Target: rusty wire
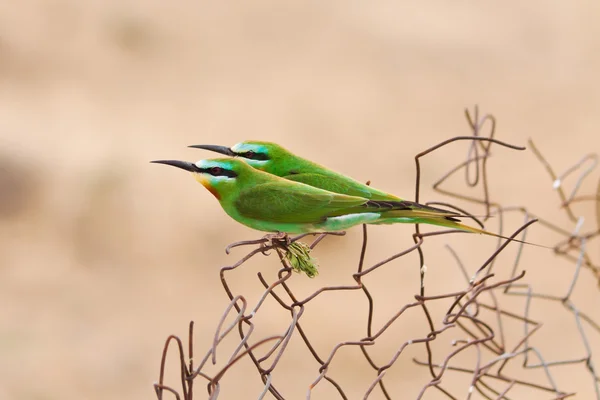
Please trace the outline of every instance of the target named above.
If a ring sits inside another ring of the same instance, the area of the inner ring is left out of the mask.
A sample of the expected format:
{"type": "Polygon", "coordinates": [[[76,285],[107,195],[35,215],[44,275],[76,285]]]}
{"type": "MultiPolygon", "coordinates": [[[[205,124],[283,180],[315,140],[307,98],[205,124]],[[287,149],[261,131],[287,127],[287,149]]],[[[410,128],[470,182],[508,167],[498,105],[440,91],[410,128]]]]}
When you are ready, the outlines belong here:
{"type": "MultiPolygon", "coordinates": [[[[480,118],[477,106],[473,112],[465,111],[472,135],[451,138],[415,156],[417,174],[415,200],[419,202],[421,158],[454,142],[470,141],[467,159],[443,175],[433,186],[436,191],[455,199],[485,206],[484,223],[492,216],[497,216],[501,235],[505,214],[518,212],[524,216],[524,224],[509,237],[525,239],[526,228],[534,222],[564,237],[554,247],[554,257],[565,260],[571,267],[571,280],[565,293],[551,294],[540,291],[534,282],[526,280],[526,266],[521,266],[524,244],[520,243],[512,265],[498,262],[498,255],[509,245],[509,240],[499,240],[496,250],[480,266],[474,276],[470,276],[459,254],[453,247],[446,245],[451,261],[465,280],[465,287],[449,293],[426,296],[424,239],[457,231],[453,230],[424,233],[415,224],[414,245],[369,266],[365,265],[368,237],[366,224],[362,228],[362,243],[356,271],[352,276],[356,284],[322,287],[307,297],[299,300],[292,287],[292,269],[285,257],[286,246],[289,239],[273,237],[234,243],[226,248],[227,255],[235,247],[252,246],[250,251],[236,263],[220,270],[221,282],[230,302],[217,325],[212,344],[201,359],[196,357],[193,345],[193,322],[189,325],[187,356],[183,341],[177,336],[169,336],[163,349],[158,382],[154,385],[158,400],[163,400],[166,391],[177,399],[191,400],[201,379],[206,384],[206,398],[215,399],[219,396],[221,378],[244,356],[251,360],[263,385],[263,390],[248,397],[262,399],[269,395],[277,400],[299,395],[285,394],[276,388],[273,374],[292,337],[297,333],[318,365],[314,378],[304,377],[307,387],[305,398],[310,399],[314,388],[328,381],[342,399],[367,398],[377,390],[385,399],[400,398],[390,393],[384,381],[387,372],[411,345],[423,349],[422,357],[411,359],[416,367],[422,366],[428,369],[429,380],[417,395],[419,400],[432,390],[450,399],[471,398],[476,394],[485,399],[515,399],[520,388],[525,388],[545,398],[563,399],[575,394],[560,389],[557,383],[555,368],[567,365],[580,366],[589,374],[596,398],[600,400],[600,379],[593,360],[593,347],[589,339],[590,333],[600,334],[600,326],[593,317],[581,311],[577,300],[573,299],[577,283],[586,271],[600,283],[600,268],[589,251],[600,235],[600,181],[594,194],[580,194],[583,184],[597,166],[597,154],[588,154],[558,175],[530,140],[528,146],[550,176],[549,183],[558,194],[561,208],[573,226],[565,229],[558,222],[534,215],[524,207],[502,205],[492,199],[487,170],[490,148],[494,144],[510,149],[525,150],[495,139],[496,119],[489,114],[480,118]],[[351,337],[334,345],[327,354],[319,354],[301,323],[306,305],[323,292],[357,290],[363,293],[367,306],[364,337],[351,337]],[[375,302],[363,279],[368,274],[416,250],[419,257],[418,265],[421,280],[413,302],[399,306],[396,312],[380,327],[374,327],[375,302]],[[584,351],[568,359],[548,360],[535,344],[535,338],[544,334],[543,320],[535,320],[530,316],[532,304],[540,301],[557,303],[572,315],[584,351]],[[259,271],[256,276],[265,290],[251,309],[243,295],[233,293],[226,278],[252,257],[276,253],[281,267],[275,281],[269,283],[259,271]],[[340,349],[349,346],[358,347],[373,371],[373,380],[363,394],[349,393],[330,375],[330,366],[340,349]],[[397,350],[383,363],[376,362],[369,350],[386,330],[401,320],[406,310],[421,309],[428,325],[427,334],[397,344],[397,350]],[[252,336],[255,329],[254,318],[269,297],[290,313],[288,328],[278,334],[257,339],[252,336]],[[165,383],[166,358],[173,342],[177,349],[180,375],[179,389],[165,383]],[[238,344],[231,354],[219,355],[224,366],[212,376],[205,372],[208,362],[216,365],[219,343],[236,332],[238,344]],[[466,188],[480,188],[481,196],[467,195],[460,191],[453,192],[441,187],[449,177],[464,169],[466,188]],[[582,230],[587,226],[583,218],[577,217],[573,207],[575,203],[595,205],[595,229],[582,230]],[[468,374],[471,378],[469,385],[460,389],[448,384],[447,374],[468,374]],[[521,338],[509,340],[506,328],[509,320],[521,324],[521,338]],[[435,318],[430,311],[431,304],[445,304],[451,302],[443,318],[435,318]],[[523,309],[517,310],[506,305],[508,297],[524,298],[523,309]],[[475,352],[475,361],[471,364],[460,363],[457,356],[464,352],[475,352]],[[565,193],[564,186],[569,177],[580,170],[569,195],[565,193]],[[432,343],[442,341],[452,347],[448,351],[433,350],[432,343]],[[543,382],[528,375],[528,370],[542,370],[543,382]],[[508,363],[521,365],[517,372],[508,370],[508,363]],[[487,136],[482,136],[486,123],[490,126],[487,136]],[[508,277],[500,279],[495,269],[508,277]],[[234,321],[224,325],[232,314],[234,321]]],[[[449,207],[467,216],[471,213],[450,203],[437,201],[428,203],[449,207]]],[[[344,235],[339,233],[320,233],[309,246],[314,249],[328,235],[344,235]]],[[[296,241],[309,235],[300,235],[290,240],[296,241]]],[[[482,226],[482,221],[472,215],[473,220],[482,226]]]]}

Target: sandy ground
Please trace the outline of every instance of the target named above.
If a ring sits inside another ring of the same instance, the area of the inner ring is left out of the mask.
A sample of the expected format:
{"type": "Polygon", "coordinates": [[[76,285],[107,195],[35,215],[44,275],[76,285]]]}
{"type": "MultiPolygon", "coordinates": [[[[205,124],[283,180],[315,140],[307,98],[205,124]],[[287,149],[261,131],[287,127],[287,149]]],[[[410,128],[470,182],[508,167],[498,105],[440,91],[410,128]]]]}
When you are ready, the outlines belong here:
{"type": "MultiPolygon", "coordinates": [[[[269,0],[251,2],[26,0],[0,3],[0,399],[152,399],[163,341],[170,334],[185,335],[189,320],[197,321],[196,348],[207,350],[219,317],[228,303],[217,271],[243,254],[241,250],[227,257],[222,249],[230,242],[261,236],[227,218],[211,195],[181,171],[147,163],[151,159],[174,158],[194,160],[212,155],[184,146],[201,143],[231,145],[245,139],[270,140],[352,176],[408,198],[414,197],[414,154],[445,138],[469,133],[462,110],[475,104],[498,117],[498,138],[523,146],[530,136],[558,170],[563,170],[588,152],[600,149],[600,6],[594,1],[551,3],[545,1],[467,2],[298,2],[294,5],[269,0]]],[[[493,197],[503,204],[524,205],[572,231],[545,171],[530,152],[515,153],[496,147],[490,169],[493,197]]],[[[331,293],[316,300],[304,317],[320,351],[326,355],[339,340],[356,340],[364,336],[364,300],[359,295],[331,293]]],[[[442,246],[452,241],[463,254],[472,273],[496,245],[492,238],[432,239],[428,280],[432,294],[460,290],[466,284],[442,246]]],[[[360,237],[359,228],[342,238],[329,239],[317,254],[322,264],[321,282],[296,275],[292,279],[299,292],[308,294],[323,284],[351,284],[360,237]]],[[[544,332],[534,342],[550,360],[585,356],[572,316],[560,306],[538,302],[531,316],[544,321],[544,332]]],[[[419,290],[414,258],[397,262],[368,281],[378,301],[375,324],[379,326],[419,290]]],[[[274,378],[288,399],[303,399],[308,386],[318,375],[317,367],[296,335],[274,378]]],[[[529,281],[542,291],[560,296],[566,291],[574,265],[558,261],[542,249],[528,248],[524,256],[529,281]]],[[[357,349],[345,349],[331,369],[352,398],[361,398],[374,376],[357,349]]],[[[413,348],[389,372],[388,385],[395,398],[413,398],[429,376],[410,362],[423,348],[413,348]]],[[[456,145],[427,159],[424,167],[422,200],[450,200],[430,190],[431,182],[465,157],[466,145],[456,145]]],[[[224,379],[221,399],[257,398],[261,384],[249,362],[240,362],[224,379]]],[[[368,260],[372,263],[411,243],[411,226],[374,228],[368,260]]],[[[255,276],[258,269],[273,279],[278,264],[273,256],[250,264],[231,279],[236,290],[255,302],[261,290],[255,276]]],[[[376,354],[384,364],[403,341],[426,331],[420,314],[416,313],[395,326],[376,354]]],[[[590,374],[580,365],[556,370],[557,384],[585,399],[595,396],[590,374]]],[[[599,321],[598,288],[587,269],[576,286],[578,305],[599,321]]],[[[288,317],[271,301],[258,323],[257,337],[283,332],[288,317]]],[[[529,240],[552,244],[558,237],[541,228],[531,230],[529,240]]],[[[595,228],[592,206],[575,207],[590,230],[595,228]]],[[[312,398],[335,398],[330,386],[321,385],[312,398]]],[[[600,335],[590,333],[591,346],[600,351],[600,335]]],[[[600,257],[597,240],[588,250],[597,262],[600,257]]],[[[447,383],[466,390],[469,378],[447,383]]],[[[464,338],[457,330],[443,340],[464,338]]],[[[484,209],[457,202],[478,214],[484,209]]],[[[517,218],[507,222],[512,230],[521,223],[517,218]]],[[[500,270],[508,273],[511,257],[500,270]]],[[[442,398],[433,390],[427,398],[442,398]]],[[[464,187],[459,179],[449,186],[464,187]]],[[[515,338],[523,329],[515,324],[515,338]]],[[[205,395],[201,384],[196,398],[205,395]]]]}

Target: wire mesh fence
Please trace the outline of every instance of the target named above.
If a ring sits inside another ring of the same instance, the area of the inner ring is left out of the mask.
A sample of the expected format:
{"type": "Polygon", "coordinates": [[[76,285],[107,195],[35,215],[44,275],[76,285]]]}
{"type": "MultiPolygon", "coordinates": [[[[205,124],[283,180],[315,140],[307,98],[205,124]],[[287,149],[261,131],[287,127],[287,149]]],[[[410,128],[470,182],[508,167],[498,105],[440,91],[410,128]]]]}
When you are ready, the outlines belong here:
{"type": "MultiPolygon", "coordinates": [[[[344,233],[327,233],[286,238],[269,238],[233,243],[225,251],[238,247],[250,249],[238,262],[220,269],[220,281],[230,301],[217,324],[212,344],[201,352],[194,348],[194,322],[190,323],[187,341],[172,334],[166,341],[161,358],[159,380],[154,386],[158,399],[219,398],[225,375],[241,360],[247,358],[254,364],[256,375],[246,379],[260,379],[263,388],[258,393],[248,393],[247,398],[310,398],[318,387],[329,384],[340,398],[407,398],[390,390],[385,377],[396,362],[407,357],[407,348],[416,348],[416,356],[409,359],[415,369],[425,368],[429,376],[415,398],[474,398],[497,399],[533,398],[561,399],[576,395],[580,388],[573,388],[561,378],[565,367],[576,368],[576,374],[589,376],[587,391],[600,400],[600,383],[594,360],[599,335],[598,312],[584,310],[583,305],[598,303],[598,299],[578,296],[578,285],[582,280],[600,282],[600,267],[596,261],[600,228],[600,181],[589,194],[584,189],[597,165],[597,154],[588,154],[559,174],[530,140],[528,147],[547,171],[548,183],[559,196],[561,208],[552,219],[542,218],[524,206],[500,204],[491,195],[487,166],[493,146],[508,151],[522,151],[526,149],[496,139],[496,120],[491,114],[480,117],[477,107],[466,116],[472,134],[449,139],[417,155],[415,201],[419,201],[422,157],[441,150],[453,142],[468,143],[467,157],[432,185],[436,191],[452,198],[485,207],[484,217],[471,216],[473,222],[481,225],[493,216],[497,221],[501,235],[506,216],[516,214],[523,216],[522,226],[510,234],[510,238],[526,239],[527,228],[535,223],[560,237],[553,247],[551,260],[564,264],[563,289],[548,290],[536,280],[529,279],[527,271],[545,267],[535,262],[522,261],[525,244],[499,238],[496,248],[471,276],[460,251],[449,245],[445,245],[448,255],[446,268],[454,268],[464,279],[463,285],[447,293],[430,294],[427,289],[427,252],[423,244],[429,237],[457,233],[449,230],[423,233],[416,224],[411,246],[369,265],[365,257],[369,245],[368,226],[362,225],[362,243],[351,285],[324,286],[304,298],[297,293],[294,280],[308,278],[295,275],[286,255],[289,242],[313,238],[309,245],[312,250],[329,236],[344,233]],[[306,329],[303,320],[308,305],[325,292],[339,293],[349,291],[361,292],[365,307],[358,310],[364,329],[362,337],[349,335],[323,352],[315,347],[315,330],[306,329]],[[380,325],[375,323],[376,302],[366,278],[413,252],[419,256],[406,268],[419,268],[420,281],[415,283],[414,301],[396,305],[394,314],[380,325]],[[279,388],[275,374],[293,336],[301,338],[305,349],[316,362],[313,376],[294,376],[295,380],[306,382],[306,394],[286,393],[279,388]],[[233,291],[230,279],[248,260],[270,254],[276,256],[280,267],[276,280],[270,281],[259,271],[256,276],[264,290],[255,304],[249,304],[244,294],[233,291]],[[534,318],[532,310],[541,302],[554,303],[565,312],[558,325],[571,326],[577,332],[566,340],[556,340],[552,347],[568,347],[567,357],[555,359],[536,344],[536,338],[547,334],[546,318],[534,318]],[[370,367],[370,383],[363,392],[349,391],[332,373],[331,366],[342,348],[356,348],[370,367]],[[395,350],[384,357],[373,355],[371,350],[391,327],[402,324],[407,312],[414,310],[421,312],[427,325],[425,334],[395,343],[395,350]],[[267,301],[272,301],[289,314],[286,330],[272,335],[256,337],[257,319],[267,301]],[[177,353],[179,382],[166,382],[167,359],[170,352],[177,353]],[[452,191],[444,188],[449,177],[464,172],[464,182],[452,191]],[[595,221],[586,221],[573,210],[576,203],[595,214],[595,221]],[[226,338],[235,338],[236,346],[227,355],[220,346],[226,338]],[[517,247],[514,256],[499,258],[509,245],[517,247]],[[447,310],[441,314],[430,311],[440,307],[447,310]],[[220,369],[209,373],[209,367],[219,364],[220,369]]],[[[466,215],[470,213],[447,202],[432,202],[427,204],[447,207],[466,215]]],[[[476,236],[462,233],[464,241],[476,236]]],[[[211,325],[203,321],[203,329],[211,325]]]]}

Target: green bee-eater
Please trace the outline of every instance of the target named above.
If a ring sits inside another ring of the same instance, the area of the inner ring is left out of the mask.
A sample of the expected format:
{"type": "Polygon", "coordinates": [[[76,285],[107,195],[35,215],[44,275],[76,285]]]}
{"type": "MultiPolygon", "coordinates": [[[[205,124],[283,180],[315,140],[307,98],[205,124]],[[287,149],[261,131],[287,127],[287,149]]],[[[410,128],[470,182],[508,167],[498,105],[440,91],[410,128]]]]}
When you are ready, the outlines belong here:
{"type": "Polygon", "coordinates": [[[374,188],[342,174],[333,171],[323,166],[294,154],[276,143],[260,141],[243,141],[229,148],[224,146],[210,145],[193,145],[188,147],[204,149],[213,151],[230,156],[241,158],[256,169],[296,182],[302,183],[331,192],[360,197],[370,200],[401,202],[409,209],[417,211],[411,220],[411,215],[407,212],[395,222],[389,215],[377,222],[370,222],[374,224],[405,223],[424,223],[459,229],[471,232],[476,232],[475,228],[471,228],[465,225],[457,224],[454,218],[447,219],[444,217],[455,217],[456,213],[427,206],[405,200],[393,195],[374,188]],[[433,214],[431,218],[424,218],[423,213],[427,209],[433,214]]]}
{"type": "Polygon", "coordinates": [[[427,223],[477,233],[482,233],[494,236],[498,235],[461,224],[454,214],[447,211],[419,205],[408,201],[372,200],[362,197],[336,193],[302,183],[289,180],[256,169],[238,158],[201,160],[196,163],[172,160],[161,160],[152,162],[174,166],[188,171],[217,198],[225,212],[236,221],[254,229],[267,232],[304,233],[345,230],[358,224],[407,223],[427,223]]]}
{"type": "Polygon", "coordinates": [[[366,185],[345,175],[338,173],[311,161],[300,157],[290,152],[281,146],[275,143],[259,141],[243,141],[229,148],[224,146],[208,145],[194,145],[189,147],[209,150],[230,156],[242,158],[253,167],[268,173],[294,181],[299,182],[333,192],[376,200],[402,201],[402,199],[398,197],[366,185]]]}

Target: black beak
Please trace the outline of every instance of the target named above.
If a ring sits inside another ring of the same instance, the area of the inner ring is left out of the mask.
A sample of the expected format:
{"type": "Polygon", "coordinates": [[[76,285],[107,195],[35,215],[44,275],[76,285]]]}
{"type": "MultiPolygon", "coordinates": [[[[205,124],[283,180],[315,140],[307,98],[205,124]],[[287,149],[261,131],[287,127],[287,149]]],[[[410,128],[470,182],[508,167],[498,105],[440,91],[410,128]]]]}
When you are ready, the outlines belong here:
{"type": "Polygon", "coordinates": [[[157,163],[164,164],[172,166],[191,172],[200,172],[200,169],[194,164],[190,162],[174,160],[154,160],[156,161],[151,161],[151,163],[157,163]]]}
{"type": "Polygon", "coordinates": [[[224,146],[212,145],[191,145],[190,148],[196,148],[208,150],[212,151],[229,156],[236,156],[236,154],[229,148],[224,146]]]}

